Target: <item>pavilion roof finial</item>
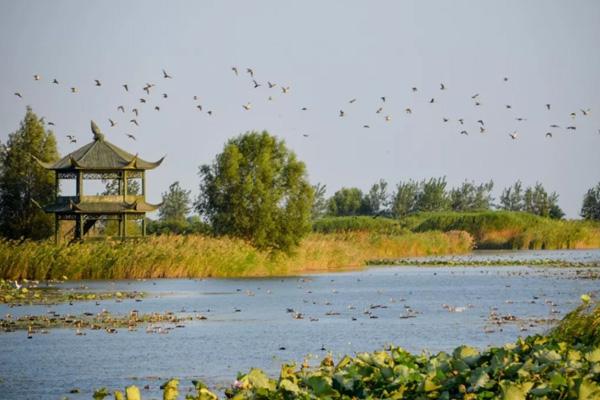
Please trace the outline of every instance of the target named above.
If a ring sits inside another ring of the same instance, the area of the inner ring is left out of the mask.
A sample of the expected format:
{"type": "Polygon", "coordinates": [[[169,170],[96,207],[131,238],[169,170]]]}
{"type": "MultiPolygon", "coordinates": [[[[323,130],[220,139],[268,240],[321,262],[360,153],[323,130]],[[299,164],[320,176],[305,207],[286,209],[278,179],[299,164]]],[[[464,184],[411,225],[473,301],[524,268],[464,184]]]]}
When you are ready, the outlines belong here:
{"type": "Polygon", "coordinates": [[[104,140],[104,136],[101,132],[99,128],[93,120],[91,122],[91,129],[94,135],[94,140],[97,141],[102,141],[104,140]]]}

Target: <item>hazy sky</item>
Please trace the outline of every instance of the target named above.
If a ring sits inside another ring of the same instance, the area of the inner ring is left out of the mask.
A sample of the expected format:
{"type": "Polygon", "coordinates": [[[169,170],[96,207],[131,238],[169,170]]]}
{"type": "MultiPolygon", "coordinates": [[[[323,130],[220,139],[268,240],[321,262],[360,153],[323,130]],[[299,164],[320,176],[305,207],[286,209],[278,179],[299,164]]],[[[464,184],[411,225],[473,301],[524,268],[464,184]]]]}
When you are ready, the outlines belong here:
{"type": "Polygon", "coordinates": [[[161,167],[149,173],[148,200],[154,203],[175,179],[197,194],[197,166],[211,162],[227,139],[248,130],[266,130],[284,139],[307,165],[311,182],[326,183],[329,194],[343,186],[357,186],[364,190],[381,177],[393,185],[402,180],[446,176],[451,186],[467,180],[496,182],[495,195],[518,178],[528,185],[540,180],[548,190],[560,192],[559,202],[569,217],[577,217],[584,192],[600,180],[600,1],[576,1],[268,1],[5,1],[0,3],[0,141],[17,128],[27,105],[54,123],[61,155],[91,141],[90,120],[96,120],[110,141],[150,161],[168,155],[161,167]],[[139,128],[130,123],[132,107],[140,109],[139,128]],[[245,68],[252,67],[261,86],[255,89],[245,68]],[[156,84],[149,97],[141,90],[146,82],[156,84]],[[80,142],[69,144],[64,135],[75,134],[80,142]],[[487,132],[480,134],[478,120],[483,119],[487,132]],[[165,68],[174,79],[163,79],[161,69],[165,68]],[[123,133],[133,133],[138,139],[135,143],[123,133]],[[80,89],[78,94],[69,93],[71,85],[80,89]],[[102,87],[94,87],[94,78],[102,81],[102,87]],[[281,85],[290,87],[289,93],[282,94],[281,85]],[[470,96],[478,93],[479,107],[470,96]],[[267,80],[279,85],[269,90],[267,80]],[[550,124],[559,124],[561,129],[549,129],[550,124]],[[517,141],[508,135],[517,130],[517,141]],[[585,117],[580,109],[592,109],[585,117]],[[118,123],[111,129],[108,118],[118,123]],[[241,106],[251,102],[249,112],[241,106]],[[230,67],[238,66],[239,77],[230,67]],[[577,131],[563,129],[571,124],[577,131]],[[116,111],[123,104],[127,112],[116,111]],[[34,73],[43,77],[34,82],[34,73]],[[22,100],[12,94],[22,92],[22,100]],[[553,139],[544,137],[551,130],[553,139]]]}

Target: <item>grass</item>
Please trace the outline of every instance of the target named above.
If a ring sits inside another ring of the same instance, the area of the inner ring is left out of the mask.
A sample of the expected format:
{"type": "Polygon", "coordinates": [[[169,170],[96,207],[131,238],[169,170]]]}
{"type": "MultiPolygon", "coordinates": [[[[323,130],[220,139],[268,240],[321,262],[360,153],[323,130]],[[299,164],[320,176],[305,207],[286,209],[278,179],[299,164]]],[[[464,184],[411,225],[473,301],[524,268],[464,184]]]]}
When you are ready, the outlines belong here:
{"type": "MultiPolygon", "coordinates": [[[[344,357],[336,363],[331,355],[326,356],[317,367],[311,367],[305,362],[299,368],[294,364],[282,365],[279,377],[273,379],[256,367],[245,374],[239,374],[232,387],[225,390],[225,397],[236,399],[267,399],[280,400],[296,398],[301,399],[463,399],[467,400],[488,399],[518,400],[533,399],[571,399],[592,400],[600,398],[600,306],[586,299],[585,303],[563,319],[555,329],[548,334],[531,336],[500,347],[491,347],[482,351],[463,345],[448,353],[414,355],[399,347],[391,347],[384,350],[344,357]]],[[[217,395],[213,393],[200,381],[192,381],[195,391],[187,390],[186,399],[195,400],[217,399],[217,395]]],[[[163,400],[179,399],[179,380],[173,379],[163,384],[163,400]]],[[[142,399],[138,387],[131,386],[126,389],[127,399],[142,399]]],[[[104,388],[95,392],[95,398],[105,398],[110,392],[104,388]]],[[[123,394],[117,391],[114,398],[124,398],[123,394]]]]}
{"type": "Polygon", "coordinates": [[[470,251],[472,244],[471,236],[463,232],[429,232],[394,235],[369,232],[344,232],[328,234],[316,233],[308,235],[292,255],[274,254],[258,250],[246,242],[235,238],[194,235],[181,236],[173,235],[151,236],[144,240],[123,242],[105,241],[56,246],[51,242],[14,241],[0,240],[0,279],[34,279],[38,280],[55,279],[122,279],[273,276],[299,274],[308,272],[331,271],[366,265],[367,261],[374,258],[394,258],[462,253],[470,251]]]}

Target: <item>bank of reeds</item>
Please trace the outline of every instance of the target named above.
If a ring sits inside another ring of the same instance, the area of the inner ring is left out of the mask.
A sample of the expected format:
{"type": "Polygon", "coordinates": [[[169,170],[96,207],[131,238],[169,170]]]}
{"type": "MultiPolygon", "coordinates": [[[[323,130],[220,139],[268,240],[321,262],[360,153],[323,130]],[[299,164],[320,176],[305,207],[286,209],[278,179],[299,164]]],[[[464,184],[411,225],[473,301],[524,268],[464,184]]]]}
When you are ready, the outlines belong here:
{"type": "Polygon", "coordinates": [[[309,234],[292,255],[272,254],[258,250],[245,241],[233,238],[196,235],[178,236],[174,235],[152,236],[143,240],[119,242],[110,241],[86,242],[69,245],[55,245],[51,242],[19,242],[4,240],[0,241],[0,277],[7,279],[61,279],[64,275],[69,279],[115,279],[278,276],[323,271],[331,271],[364,266],[369,259],[464,253],[470,251],[472,244],[471,236],[463,232],[432,232],[392,235],[367,232],[348,232],[332,234],[309,234]]]}

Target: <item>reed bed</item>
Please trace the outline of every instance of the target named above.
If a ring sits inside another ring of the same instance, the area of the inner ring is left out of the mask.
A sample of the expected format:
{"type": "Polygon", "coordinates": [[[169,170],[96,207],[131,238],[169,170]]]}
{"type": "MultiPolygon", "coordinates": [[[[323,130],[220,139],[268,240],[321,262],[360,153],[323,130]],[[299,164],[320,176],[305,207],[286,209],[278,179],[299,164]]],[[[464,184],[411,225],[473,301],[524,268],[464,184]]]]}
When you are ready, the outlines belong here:
{"type": "Polygon", "coordinates": [[[348,232],[331,234],[310,234],[292,254],[272,253],[258,250],[245,241],[235,238],[198,235],[172,235],[152,236],[143,240],[119,242],[115,241],[85,242],[69,245],[55,245],[52,241],[40,242],[26,241],[20,242],[0,240],[0,277],[7,279],[111,279],[233,277],[274,276],[290,275],[311,272],[340,270],[365,266],[369,259],[394,258],[433,255],[466,253],[472,249],[472,237],[464,232],[430,232],[393,235],[364,232],[348,232]]]}

